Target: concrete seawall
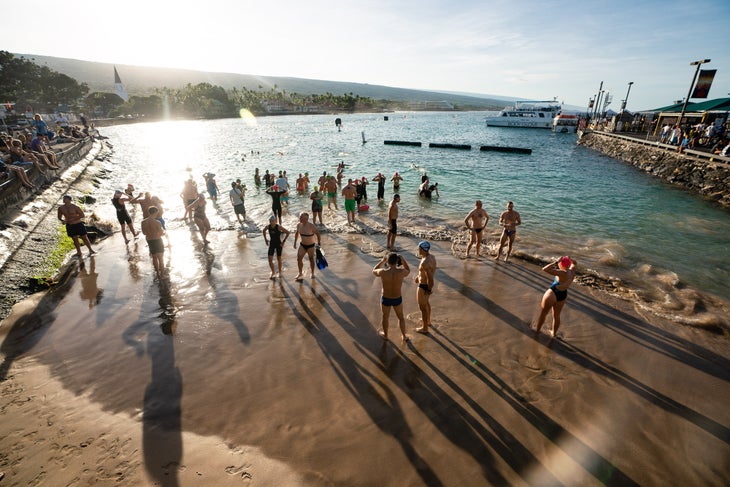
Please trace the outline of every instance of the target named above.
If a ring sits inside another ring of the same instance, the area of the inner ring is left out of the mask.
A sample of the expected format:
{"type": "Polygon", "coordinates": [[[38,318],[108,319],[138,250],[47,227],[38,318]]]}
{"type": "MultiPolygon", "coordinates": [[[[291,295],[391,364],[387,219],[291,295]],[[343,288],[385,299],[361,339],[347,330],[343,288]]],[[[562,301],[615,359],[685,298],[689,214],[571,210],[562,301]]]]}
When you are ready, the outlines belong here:
{"type": "MultiPolygon", "coordinates": [[[[72,144],[64,144],[64,148],[54,150],[61,169],[56,171],[45,167],[46,175],[44,176],[34,169],[26,172],[29,179],[37,188],[42,188],[59,176],[68,168],[83,160],[92,149],[94,142],[90,137],[86,139],[72,144]]],[[[0,217],[4,216],[7,211],[20,204],[37,196],[39,191],[25,188],[17,178],[13,177],[5,182],[0,186],[0,217]]]]}
{"type": "Polygon", "coordinates": [[[592,149],[614,158],[630,164],[667,182],[683,188],[716,202],[726,208],[730,209],[730,158],[723,157],[695,151],[677,152],[676,147],[613,134],[597,132],[586,132],[581,135],[578,144],[592,149]]]}

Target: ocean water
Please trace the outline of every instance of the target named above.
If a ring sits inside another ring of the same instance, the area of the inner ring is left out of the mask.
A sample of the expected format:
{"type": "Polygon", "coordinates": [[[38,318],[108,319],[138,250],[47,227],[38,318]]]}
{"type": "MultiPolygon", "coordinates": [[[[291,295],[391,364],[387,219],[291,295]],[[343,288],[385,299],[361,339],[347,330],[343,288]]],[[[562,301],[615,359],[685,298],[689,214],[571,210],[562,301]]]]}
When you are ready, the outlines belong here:
{"type": "MultiPolygon", "coordinates": [[[[583,269],[607,279],[618,278],[638,303],[683,322],[724,321],[723,310],[730,299],[730,213],[714,204],[643,173],[623,163],[577,145],[575,134],[555,134],[547,130],[486,127],[483,112],[447,113],[403,113],[342,115],[343,126],[338,132],[332,115],[264,117],[243,116],[239,119],[145,123],[102,128],[115,150],[112,158],[105,163],[111,174],[97,189],[97,215],[112,220],[113,208],[107,202],[115,188],[124,189],[129,182],[139,191],[149,191],[163,198],[169,225],[184,225],[179,192],[190,173],[204,190],[203,172],[214,172],[222,195],[210,215],[214,231],[235,231],[233,212],[227,196],[231,181],[239,177],[248,187],[246,202],[251,236],[265,223],[270,211],[270,197],[253,184],[254,168],[276,172],[286,169],[293,187],[297,174],[308,172],[314,184],[323,171],[334,174],[337,163],[346,163],[345,179],[364,176],[370,179],[380,172],[390,178],[396,171],[402,175],[399,228],[416,235],[437,232],[455,242],[454,253],[463,252],[467,234],[462,220],[480,198],[490,216],[488,246],[493,250],[500,231],[496,224],[509,199],[523,218],[515,246],[516,255],[548,260],[569,253],[583,269]],[[416,196],[423,172],[439,183],[440,197],[428,202],[416,196]],[[531,148],[531,155],[479,151],[481,144],[531,148]],[[429,148],[429,143],[471,144],[472,151],[429,148]],[[384,145],[383,140],[419,141],[422,147],[384,145]]],[[[368,187],[371,218],[384,220],[393,191],[391,184],[386,185],[386,203],[375,203],[376,187],[374,183],[368,187]]],[[[297,212],[309,209],[309,198],[293,195],[284,225],[293,228],[297,212]]],[[[338,216],[325,214],[325,225],[334,231],[341,231],[345,217],[341,202],[338,216]]]]}

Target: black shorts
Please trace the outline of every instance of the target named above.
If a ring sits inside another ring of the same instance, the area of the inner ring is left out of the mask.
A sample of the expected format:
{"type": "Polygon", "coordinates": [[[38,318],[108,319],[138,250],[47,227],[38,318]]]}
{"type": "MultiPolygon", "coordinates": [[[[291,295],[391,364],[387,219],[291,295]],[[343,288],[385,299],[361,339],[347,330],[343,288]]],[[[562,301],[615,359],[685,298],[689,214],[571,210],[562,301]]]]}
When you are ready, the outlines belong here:
{"type": "Polygon", "coordinates": [[[273,246],[275,245],[269,245],[268,252],[268,256],[273,256],[275,252],[276,254],[279,258],[282,254],[282,245],[278,244],[280,245],[273,246]]]}
{"type": "Polygon", "coordinates": [[[147,240],[147,241],[149,248],[150,255],[158,254],[160,253],[164,253],[164,247],[162,239],[155,239],[151,240],[147,240]]]}
{"type": "Polygon", "coordinates": [[[132,224],[132,222],[131,218],[126,209],[122,211],[117,211],[116,216],[117,214],[117,219],[120,224],[132,224]]]}
{"type": "Polygon", "coordinates": [[[396,234],[397,232],[397,224],[396,219],[392,219],[391,218],[390,223],[389,233],[396,234]]]}
{"type": "Polygon", "coordinates": [[[234,205],[234,210],[236,215],[240,214],[245,215],[246,212],[244,204],[237,204],[239,205],[234,205]]]}
{"type": "Polygon", "coordinates": [[[87,231],[84,222],[80,222],[75,224],[66,224],[66,231],[68,236],[70,237],[87,235],[87,231]]]}

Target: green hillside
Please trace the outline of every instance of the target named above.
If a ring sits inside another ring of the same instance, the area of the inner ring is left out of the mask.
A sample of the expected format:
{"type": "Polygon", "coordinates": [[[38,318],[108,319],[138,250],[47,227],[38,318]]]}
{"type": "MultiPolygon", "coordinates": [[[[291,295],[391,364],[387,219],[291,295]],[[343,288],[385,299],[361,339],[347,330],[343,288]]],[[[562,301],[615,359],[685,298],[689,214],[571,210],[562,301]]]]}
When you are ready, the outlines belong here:
{"type": "MultiPolygon", "coordinates": [[[[180,88],[188,84],[208,83],[228,89],[245,87],[250,90],[277,88],[291,93],[343,95],[349,93],[378,100],[389,100],[399,102],[435,102],[445,101],[460,109],[495,110],[502,109],[505,104],[504,100],[390,87],[362,83],[340,82],[287,77],[278,77],[228,73],[215,73],[180,69],[144,67],[128,65],[115,65],[127,92],[131,95],[150,95],[156,87],[180,88]]],[[[91,91],[114,92],[113,64],[93,62],[39,55],[14,53],[18,57],[23,57],[38,64],[67,75],[88,85],[91,91]]]]}

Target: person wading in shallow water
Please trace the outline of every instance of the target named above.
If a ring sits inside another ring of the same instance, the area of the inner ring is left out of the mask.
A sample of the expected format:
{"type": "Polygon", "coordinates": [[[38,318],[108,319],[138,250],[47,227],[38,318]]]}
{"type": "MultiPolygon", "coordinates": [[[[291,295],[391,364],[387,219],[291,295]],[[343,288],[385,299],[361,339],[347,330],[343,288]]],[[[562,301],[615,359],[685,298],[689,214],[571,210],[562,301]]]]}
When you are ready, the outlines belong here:
{"type": "Polygon", "coordinates": [[[161,223],[158,219],[158,214],[159,210],[155,205],[148,208],[149,214],[141,223],[142,232],[145,236],[148,244],[150,254],[158,280],[163,278],[164,260],[164,248],[162,236],[166,233],[161,223]]]}
{"type": "Polygon", "coordinates": [[[554,276],[554,281],[550,287],[544,294],[541,301],[541,310],[534,332],[539,333],[545,321],[547,315],[552,309],[553,321],[550,336],[555,337],[558,331],[560,324],[560,314],[566,302],[569,288],[575,277],[575,269],[577,264],[575,260],[571,260],[568,256],[564,256],[559,259],[543,267],[543,271],[554,276]]]}
{"type": "Polygon", "coordinates": [[[381,296],[381,307],[382,315],[381,328],[378,333],[383,339],[388,340],[389,317],[391,307],[395,310],[404,343],[408,339],[405,329],[405,318],[403,313],[402,298],[402,288],[403,280],[409,275],[410,271],[406,260],[395,252],[383,257],[379,263],[375,265],[372,272],[377,277],[381,278],[382,291],[381,296]],[[386,267],[383,266],[387,263],[386,267]]]}

